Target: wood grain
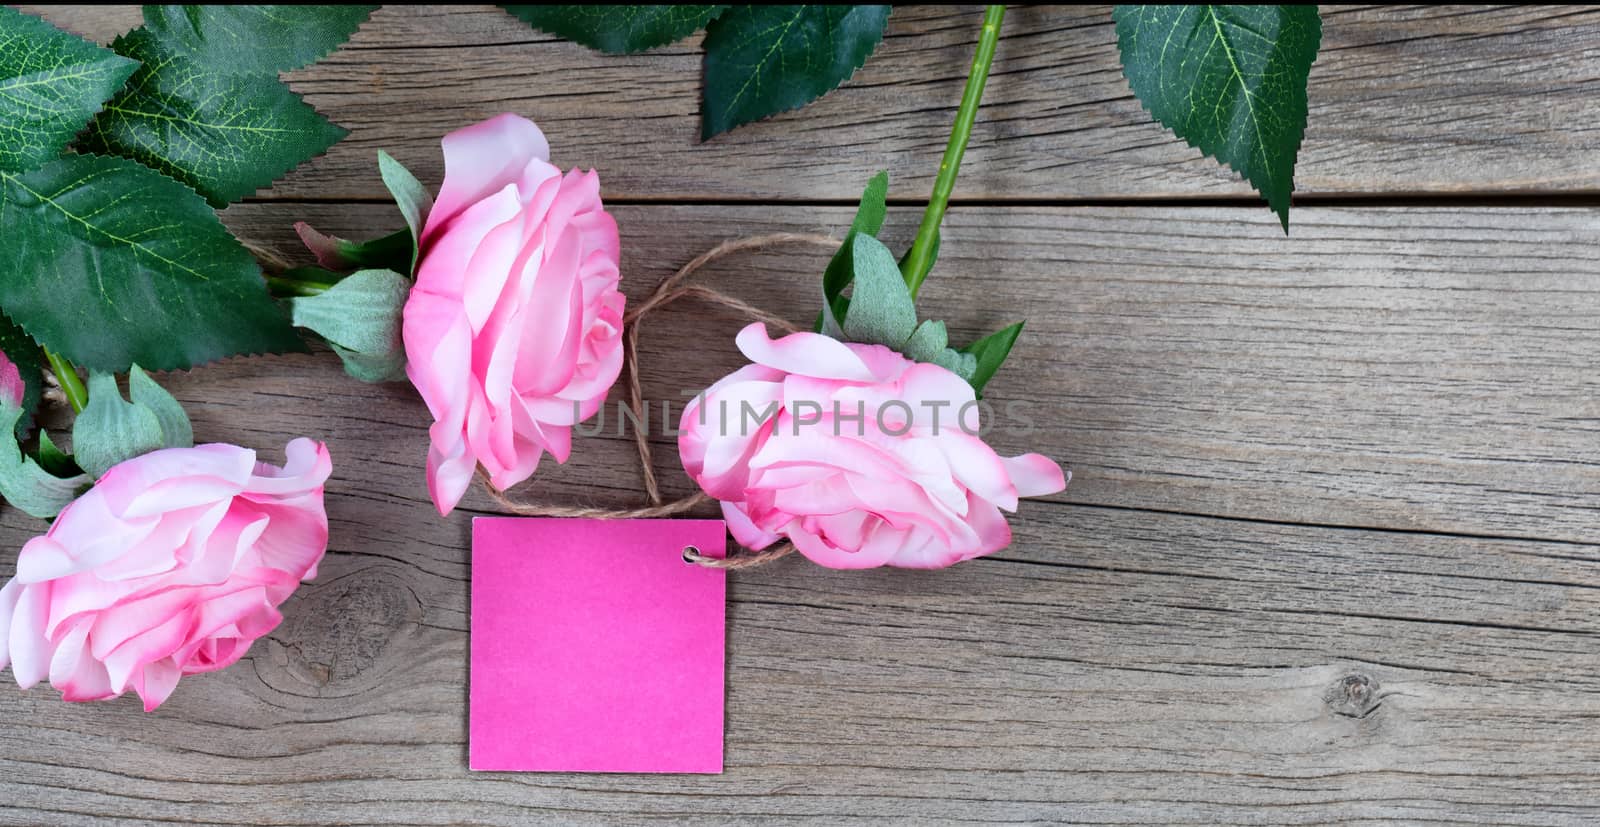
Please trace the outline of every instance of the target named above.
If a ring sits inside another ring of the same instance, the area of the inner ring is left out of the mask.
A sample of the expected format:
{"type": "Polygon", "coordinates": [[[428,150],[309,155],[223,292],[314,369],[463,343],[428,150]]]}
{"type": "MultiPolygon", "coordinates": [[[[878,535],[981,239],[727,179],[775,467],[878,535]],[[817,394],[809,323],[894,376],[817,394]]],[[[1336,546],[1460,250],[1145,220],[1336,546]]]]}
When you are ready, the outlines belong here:
{"type": "MultiPolygon", "coordinates": [[[[492,505],[476,490],[449,520],[431,513],[421,476],[427,412],[405,385],[366,386],[345,378],[331,354],[239,360],[162,378],[192,411],[198,437],[256,446],[272,459],[292,434],[319,434],[336,457],[327,497],[334,538],[322,575],[287,604],[285,623],[232,670],[188,679],[155,717],[130,699],[90,706],[60,704],[49,689],[0,692],[0,824],[263,824],[789,823],[1360,824],[1395,823],[1590,824],[1600,817],[1600,546],[1597,542],[1594,355],[1600,351],[1593,210],[1307,210],[1293,242],[1265,233],[1224,255],[1213,240],[1272,217],[1251,209],[992,208],[954,211],[925,305],[965,337],[1027,308],[1031,326],[991,396],[1061,407],[1060,426],[996,440],[1008,449],[1043,448],[1072,465],[1077,478],[1063,498],[1024,504],[1012,549],[944,572],[827,572],[795,559],[733,578],[729,614],[728,772],[721,777],[471,774],[465,771],[468,524],[492,505]]],[[[635,297],[688,257],[724,237],[779,228],[837,230],[849,220],[843,208],[620,206],[627,288],[635,297]]],[[[674,307],[644,334],[650,395],[668,399],[733,367],[734,318],[674,307]]],[[[526,495],[605,505],[633,502],[638,478],[626,439],[583,439],[570,465],[543,470],[526,495]]],[[[399,218],[378,205],[241,205],[225,214],[235,232],[290,255],[292,217],[352,236],[389,230],[399,218]]],[[[729,260],[709,282],[797,317],[809,314],[819,256],[808,254],[729,260]]],[[[0,523],[0,567],[40,524],[7,509],[0,523]]],[[[911,218],[895,210],[890,238],[904,237],[911,218]]],[[[668,453],[659,468],[681,490],[668,453]]]]}
{"type": "MultiPolygon", "coordinates": [[[[46,691],[0,693],[3,824],[168,822],[206,824],[849,823],[964,822],[1226,824],[1424,823],[1585,824],[1600,816],[1590,785],[1600,767],[1597,548],[1256,524],[1055,504],[1031,506],[1011,552],[939,573],[822,571],[796,560],[734,578],[729,613],[728,773],[720,777],[470,774],[465,770],[467,516],[437,521],[410,484],[374,491],[369,480],[413,474],[373,445],[418,445],[423,438],[417,417],[420,405],[336,397],[321,401],[338,462],[328,499],[337,537],[320,579],[286,605],[287,622],[230,671],[187,679],[156,717],[142,715],[132,698],[94,706],[63,705],[46,691]],[[381,415],[344,413],[351,402],[381,415]]],[[[206,387],[233,392],[239,408],[210,414],[202,432],[247,433],[264,444],[272,429],[245,426],[287,394],[243,381],[206,387]]],[[[301,395],[347,386],[328,359],[294,361],[301,395]]],[[[24,535],[9,519],[0,532],[10,548],[24,535]]]]}
{"type": "MultiPolygon", "coordinates": [[[[847,84],[818,103],[703,143],[698,143],[699,37],[640,56],[607,56],[540,34],[494,7],[384,6],[335,56],[288,77],[313,105],[352,132],[345,141],[277,184],[265,197],[300,199],[383,198],[371,158],[384,148],[423,176],[438,178],[440,135],[505,110],[533,117],[549,134],[557,164],[600,169],[607,197],[628,199],[855,199],[871,174],[887,168],[896,199],[926,198],[956,106],[979,26],[973,7],[896,7],[884,44],[847,84]]],[[[1600,10],[1590,7],[1324,7],[1324,46],[1311,74],[1309,124],[1296,175],[1302,195],[1600,191],[1600,137],[1592,102],[1600,96],[1600,10]]],[[[957,192],[959,199],[1048,200],[1251,196],[1247,184],[1160,128],[1140,109],[1120,73],[1108,7],[1022,7],[1011,10],[957,192]]],[[[133,7],[31,7],[71,29],[105,40],[139,22],[133,7]]]]}

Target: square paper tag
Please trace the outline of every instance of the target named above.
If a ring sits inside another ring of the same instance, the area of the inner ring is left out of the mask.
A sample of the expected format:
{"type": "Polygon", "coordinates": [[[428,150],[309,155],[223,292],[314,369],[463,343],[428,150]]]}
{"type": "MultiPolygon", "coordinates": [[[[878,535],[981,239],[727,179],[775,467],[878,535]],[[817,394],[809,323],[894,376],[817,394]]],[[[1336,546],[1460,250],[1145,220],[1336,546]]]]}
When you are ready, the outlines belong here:
{"type": "Polygon", "coordinates": [[[723,750],[725,572],[685,563],[680,555],[686,545],[717,555],[726,547],[722,520],[652,519],[626,520],[479,517],[473,520],[471,606],[470,765],[472,770],[668,773],[721,773],[723,750]]]}

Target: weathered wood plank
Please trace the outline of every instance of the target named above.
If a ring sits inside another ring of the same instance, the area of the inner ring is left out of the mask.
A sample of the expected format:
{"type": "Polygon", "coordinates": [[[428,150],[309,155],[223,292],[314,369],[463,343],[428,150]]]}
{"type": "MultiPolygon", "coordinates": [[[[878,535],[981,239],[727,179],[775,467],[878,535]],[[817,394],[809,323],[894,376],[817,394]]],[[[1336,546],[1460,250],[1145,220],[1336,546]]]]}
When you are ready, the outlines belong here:
{"type": "MultiPolygon", "coordinates": [[[[1033,435],[993,437],[1008,451],[1041,450],[1071,466],[1076,476],[1063,501],[1291,522],[1392,528],[1592,542],[1600,540],[1600,381],[1593,368],[1600,355],[1600,212],[1574,209],[1304,209],[1292,239],[1270,232],[1271,214],[1251,209],[987,208],[954,211],[948,219],[940,265],[922,293],[924,315],[948,319],[959,343],[1025,316],[1029,327],[989,393],[1002,415],[1008,402],[1025,403],[1033,435]]],[[[683,263],[726,237],[783,230],[843,231],[851,217],[846,207],[617,207],[624,240],[624,281],[635,298],[683,263]]],[[[681,392],[701,389],[737,364],[732,338],[740,319],[690,306],[665,310],[643,335],[648,395],[681,408],[681,392]]],[[[707,281],[797,320],[812,316],[823,253],[812,249],[743,256],[706,271],[707,281]]],[[[244,205],[225,214],[237,233],[302,261],[290,224],[301,217],[329,231],[363,238],[399,227],[398,212],[379,205],[244,205]]],[[[917,215],[895,210],[886,235],[896,250],[907,241],[917,215]]],[[[669,482],[683,479],[667,437],[657,467],[669,482]]],[[[625,442],[610,459],[625,469],[630,459],[625,442]]],[[[263,367],[261,381],[294,381],[263,367]]]]}
{"type": "MultiPolygon", "coordinates": [[[[1062,408],[1062,423],[1027,440],[996,436],[1007,448],[1047,447],[1078,475],[1063,501],[1026,504],[1011,550],[946,572],[827,573],[796,560],[736,576],[731,590],[727,775],[719,777],[472,775],[465,771],[468,519],[491,506],[477,491],[449,521],[433,516],[420,475],[426,410],[405,385],[366,386],[344,378],[331,354],[245,359],[161,378],[191,409],[199,438],[254,445],[271,457],[292,434],[321,435],[336,457],[328,500],[334,539],[321,578],[290,601],[284,625],[233,670],[187,680],[155,717],[132,702],[65,706],[47,690],[0,689],[0,823],[358,824],[928,821],[1209,824],[1445,823],[1588,824],[1599,818],[1591,782],[1600,770],[1600,547],[1593,544],[1594,469],[1592,356],[1596,346],[1591,210],[1306,210],[1294,241],[1263,233],[1218,266],[1214,239],[1233,223],[1272,220],[1256,210],[958,209],[926,301],[964,336],[1026,311],[1032,326],[992,395],[1062,408]],[[1261,519],[1527,532],[1560,542],[1269,524],[1261,519]],[[1243,520],[1129,510],[1131,506],[1242,516],[1243,520]]],[[[782,228],[838,229],[848,220],[845,208],[630,207],[619,208],[631,294],[721,237],[782,228]]],[[[672,308],[645,335],[652,397],[669,398],[734,366],[731,318],[672,308]],[[705,365],[663,358],[693,348],[705,365]]],[[[583,440],[571,465],[541,471],[535,494],[596,503],[628,503],[638,480],[626,440],[583,440]]],[[[294,217],[351,235],[390,229],[398,217],[380,205],[244,205],[225,216],[241,235],[287,253],[294,217]]],[[[808,315],[819,256],[755,256],[719,265],[710,282],[796,316],[808,315]]],[[[41,524],[8,509],[0,515],[0,568],[41,524]]],[[[911,219],[893,215],[891,236],[904,236],[911,219]]]]}
{"type": "MultiPolygon", "coordinates": [[[[1591,785],[1600,768],[1600,590],[1600,548],[1259,524],[1054,504],[1030,507],[1007,554],[942,572],[827,573],[796,560],[735,577],[729,616],[728,772],[723,777],[470,774],[465,769],[468,514],[437,520],[412,484],[375,488],[371,481],[415,475],[396,460],[422,441],[421,406],[405,398],[352,394],[328,358],[271,360],[273,374],[298,377],[274,391],[246,376],[176,381],[180,394],[232,400],[198,412],[200,433],[266,444],[306,428],[269,415],[291,395],[314,399],[337,460],[328,496],[336,540],[321,577],[286,605],[287,623],[227,672],[187,679],[157,716],[144,716],[132,700],[90,706],[62,705],[47,691],[0,690],[0,823],[417,824],[634,823],[693,819],[696,823],[925,821],[1210,824],[1359,824],[1380,821],[1582,825],[1600,817],[1591,785]]],[[[32,528],[10,512],[0,524],[0,545],[13,550],[32,528]]],[[[627,473],[586,465],[585,481],[627,485],[627,473]]]]}
{"type": "MultiPolygon", "coordinates": [[[[340,53],[290,77],[313,105],[353,131],[346,141],[281,182],[265,195],[280,198],[378,198],[385,194],[372,170],[373,150],[383,147],[427,178],[441,171],[436,139],[447,131],[505,110],[535,118],[550,135],[558,164],[599,168],[609,198],[652,199],[854,199],[871,173],[887,168],[897,198],[926,198],[979,29],[972,8],[898,7],[880,50],[846,86],[813,106],[698,144],[699,39],[635,57],[607,57],[539,34],[494,7],[385,6],[340,53]]],[[[1310,122],[1296,178],[1303,194],[1594,191],[1600,188],[1600,131],[1594,124],[1592,101],[1600,96],[1600,9],[1563,7],[1338,7],[1325,7],[1324,49],[1311,73],[1310,122]]],[[[1248,186],[1148,120],[1121,76],[1107,7],[1017,7],[1011,13],[956,195],[970,199],[1094,199],[1249,195],[1248,186]]],[[[130,6],[36,8],[81,33],[107,39],[139,21],[130,6]]]]}

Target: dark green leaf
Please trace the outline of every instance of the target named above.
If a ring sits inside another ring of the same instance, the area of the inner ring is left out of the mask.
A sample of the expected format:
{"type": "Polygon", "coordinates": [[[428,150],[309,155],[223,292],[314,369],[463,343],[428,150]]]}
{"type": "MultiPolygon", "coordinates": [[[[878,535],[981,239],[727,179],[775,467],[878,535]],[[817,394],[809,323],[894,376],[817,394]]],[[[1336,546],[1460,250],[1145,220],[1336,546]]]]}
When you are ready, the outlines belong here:
{"type": "Polygon", "coordinates": [[[84,137],[84,149],[128,157],[155,168],[193,187],[218,208],[269,185],[292,168],[322,153],[348,133],[330,123],[275,77],[220,74],[170,52],[147,31],[139,28],[115,40],[112,48],[143,63],[123,92],[107,104],[84,137]]]}
{"type": "Polygon", "coordinates": [[[892,7],[885,5],[839,5],[753,6],[734,6],[707,26],[702,131],[703,139],[773,114],[803,106],[841,84],[861,66],[880,41],[892,7]]]}
{"type": "Polygon", "coordinates": [[[40,428],[37,461],[40,466],[51,475],[63,479],[79,475],[83,473],[71,456],[60,450],[55,444],[46,430],[40,428]]]}
{"type": "Polygon", "coordinates": [[[976,358],[976,366],[969,380],[980,396],[984,387],[998,370],[1008,355],[1021,331],[1024,323],[1018,322],[973,343],[962,349],[962,353],[969,354],[976,358]]]}
{"type": "Polygon", "coordinates": [[[403,275],[387,270],[364,270],[351,274],[321,294],[291,299],[293,323],[322,335],[340,355],[348,374],[363,381],[380,382],[403,378],[406,358],[401,336],[402,311],[410,290],[410,282],[403,275]]]}
{"type": "Polygon", "coordinates": [[[842,322],[844,337],[849,341],[884,345],[898,349],[907,341],[917,327],[916,309],[893,256],[885,246],[872,236],[858,233],[854,236],[852,262],[854,281],[848,312],[842,322]]]}
{"type": "MultiPolygon", "coordinates": [[[[15,440],[0,437],[0,493],[11,505],[36,518],[52,518],[76,498],[80,492],[93,481],[87,476],[82,474],[63,479],[48,472],[38,463],[24,454],[15,440]]],[[[22,415],[21,409],[15,405],[0,404],[0,435],[14,430],[22,415]]]]}
{"type": "Polygon", "coordinates": [[[176,53],[186,57],[212,72],[271,75],[305,66],[329,54],[352,35],[378,6],[366,5],[144,5],[145,27],[176,53]]]}
{"type": "Polygon", "coordinates": [[[414,273],[420,242],[420,236],[433,205],[433,197],[411,172],[384,151],[379,150],[378,157],[381,178],[395,200],[410,231],[412,240],[410,273],[414,273]]]}
{"type": "Polygon", "coordinates": [[[162,437],[162,448],[191,447],[193,443],[192,425],[180,403],[138,366],[134,364],[129,371],[129,397],[134,405],[145,408],[154,414],[159,423],[162,437]]]}
{"type": "Polygon", "coordinates": [[[504,5],[504,9],[535,28],[607,53],[634,53],[675,42],[697,31],[728,8],[724,5],[590,5],[504,5]]]}
{"type": "Polygon", "coordinates": [[[38,18],[0,6],[0,170],[25,170],[53,160],[137,68],[139,64],[56,28],[38,18]]]}
{"type": "Polygon", "coordinates": [[[0,245],[0,306],[37,341],[76,364],[102,371],[123,371],[135,362],[155,370],[185,368],[235,354],[304,350],[286,316],[269,297],[257,264],[195,193],[172,179],[126,159],[72,154],[25,174],[0,172],[0,226],[7,228],[8,242],[0,245]]]}
{"type": "Polygon", "coordinates": [[[84,471],[97,479],[113,466],[125,460],[162,448],[164,435],[161,421],[153,411],[141,405],[131,404],[123,399],[113,374],[92,371],[88,383],[89,399],[87,404],[74,420],[72,429],[74,458],[84,471]]]}
{"type": "Polygon", "coordinates": [[[28,334],[4,315],[0,313],[0,352],[15,365],[23,384],[23,396],[20,402],[22,413],[16,425],[15,437],[22,440],[31,427],[33,415],[37,411],[42,394],[43,378],[43,357],[39,346],[28,334]]]}
{"type": "Polygon", "coordinates": [[[1114,15],[1124,72],[1132,89],[1152,115],[1188,143],[1229,166],[1248,180],[1265,198],[1287,229],[1294,167],[1307,119],[1307,77],[1320,45],[1321,23],[1316,6],[1180,5],[1115,6],[1114,15]]]}

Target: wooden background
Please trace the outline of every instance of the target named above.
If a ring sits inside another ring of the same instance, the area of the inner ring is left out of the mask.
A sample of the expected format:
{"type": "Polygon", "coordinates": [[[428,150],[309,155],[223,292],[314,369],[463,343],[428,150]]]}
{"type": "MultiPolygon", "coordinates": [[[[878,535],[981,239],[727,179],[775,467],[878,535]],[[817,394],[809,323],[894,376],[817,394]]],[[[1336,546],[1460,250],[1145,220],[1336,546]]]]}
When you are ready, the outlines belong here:
{"type": "MultiPolygon", "coordinates": [[[[276,461],[291,435],[324,437],[336,458],[327,498],[334,537],[321,577],[290,600],[283,625],[230,671],[186,679],[158,714],[142,715],[135,699],[82,706],[0,685],[0,823],[362,824],[1055,822],[1101,824],[1592,824],[1600,821],[1600,102],[1600,12],[1592,8],[1327,7],[1290,237],[1236,178],[1148,121],[1119,75],[1108,9],[1018,7],[1011,12],[924,305],[962,340],[1025,314],[1030,325],[990,396],[1031,403],[1032,437],[996,437],[1004,453],[1039,449],[1073,469],[1067,492],[1023,505],[1010,550],[942,572],[831,572],[795,559],[730,578],[726,774],[719,776],[473,774],[466,771],[468,521],[495,508],[477,491],[446,521],[432,513],[422,477],[427,411],[406,385],[368,386],[346,379],[331,354],[239,360],[162,378],[190,408],[199,439],[256,446],[276,461]]],[[[359,238],[402,226],[375,173],[374,151],[385,148],[436,185],[441,134],[505,110],[539,121],[561,166],[596,166],[623,232],[625,284],[631,297],[723,238],[780,230],[841,232],[868,175],[890,169],[893,246],[907,242],[935,169],[979,27],[975,7],[895,9],[885,43],[848,85],[813,106],[697,144],[698,39],[636,57],[604,57],[537,33],[491,7],[384,7],[331,59],[290,76],[291,85],[352,134],[329,153],[223,215],[237,234],[299,261],[292,221],[359,238]]],[[[665,311],[645,337],[646,389],[658,400],[704,385],[738,364],[730,339],[740,320],[700,306],[665,311]]],[[[798,319],[813,312],[819,255],[787,250],[718,265],[710,283],[798,319]]],[[[624,439],[582,440],[571,465],[539,474],[531,495],[601,505],[632,504],[639,479],[624,439]]],[[[104,41],[137,22],[136,7],[46,9],[57,23],[104,41]]],[[[43,524],[7,508],[0,520],[0,566],[43,524]]],[[[664,446],[658,469],[677,492],[687,484],[664,446]]]]}

